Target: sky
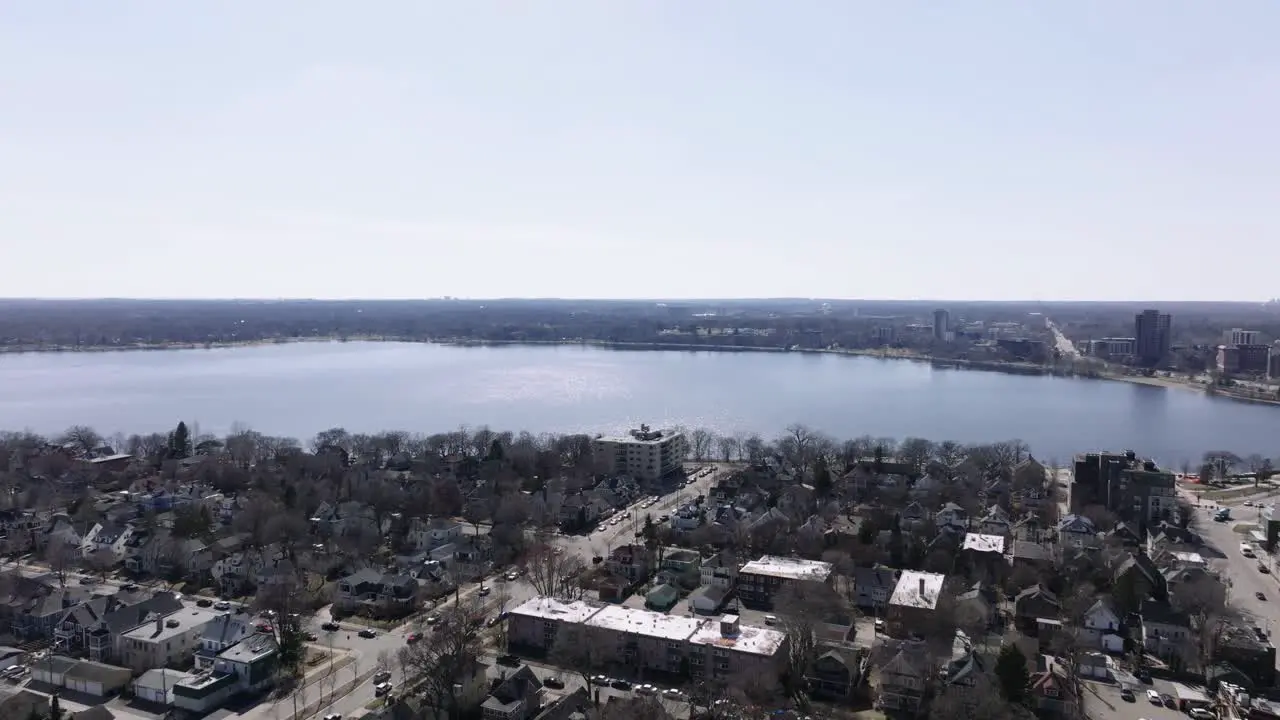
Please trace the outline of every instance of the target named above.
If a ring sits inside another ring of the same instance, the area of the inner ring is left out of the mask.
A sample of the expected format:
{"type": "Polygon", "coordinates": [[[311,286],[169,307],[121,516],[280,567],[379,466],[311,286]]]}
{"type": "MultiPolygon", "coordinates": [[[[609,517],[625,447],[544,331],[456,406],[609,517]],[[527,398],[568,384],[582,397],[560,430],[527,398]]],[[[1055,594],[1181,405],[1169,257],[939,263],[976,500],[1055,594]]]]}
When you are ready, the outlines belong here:
{"type": "Polygon", "coordinates": [[[606,298],[793,297],[989,300],[1262,300],[1276,296],[1280,241],[1280,3],[1270,0],[1125,0],[937,2],[695,0],[489,2],[270,0],[0,2],[0,297],[606,298]]]}

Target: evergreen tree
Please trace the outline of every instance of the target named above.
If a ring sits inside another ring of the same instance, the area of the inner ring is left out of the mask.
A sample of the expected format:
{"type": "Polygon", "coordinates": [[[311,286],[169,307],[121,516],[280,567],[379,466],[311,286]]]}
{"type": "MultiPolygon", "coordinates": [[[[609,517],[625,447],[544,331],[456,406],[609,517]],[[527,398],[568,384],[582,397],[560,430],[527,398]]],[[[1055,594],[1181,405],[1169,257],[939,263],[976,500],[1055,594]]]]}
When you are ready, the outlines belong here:
{"type": "Polygon", "coordinates": [[[51,720],[63,720],[63,712],[60,706],[59,696],[56,694],[51,695],[49,713],[51,720]]]}
{"type": "Polygon", "coordinates": [[[884,451],[883,446],[877,445],[874,450],[874,454],[873,469],[876,474],[882,474],[884,467],[884,451]]]}
{"type": "Polygon", "coordinates": [[[831,474],[827,461],[825,457],[819,457],[815,464],[814,473],[814,487],[816,495],[822,499],[830,495],[833,486],[831,474]]]}
{"type": "Polygon", "coordinates": [[[504,459],[505,455],[504,449],[499,439],[496,438],[492,440],[489,449],[487,459],[500,461],[504,459]]]}
{"type": "Polygon", "coordinates": [[[191,456],[192,452],[192,445],[190,433],[184,421],[180,421],[175,429],[168,437],[168,457],[171,459],[183,459],[191,456]]]}
{"type": "Polygon", "coordinates": [[[1025,699],[1030,680],[1026,659],[1022,652],[1013,644],[1006,644],[1000,650],[994,670],[1002,696],[1010,703],[1020,703],[1025,699]]]}

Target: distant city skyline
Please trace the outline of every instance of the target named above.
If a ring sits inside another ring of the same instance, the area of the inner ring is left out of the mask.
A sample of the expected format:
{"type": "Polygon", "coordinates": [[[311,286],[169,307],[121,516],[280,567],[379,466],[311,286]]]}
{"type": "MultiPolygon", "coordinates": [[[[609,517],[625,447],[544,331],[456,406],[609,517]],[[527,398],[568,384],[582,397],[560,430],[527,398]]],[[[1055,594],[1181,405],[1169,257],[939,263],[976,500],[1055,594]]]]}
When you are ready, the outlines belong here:
{"type": "Polygon", "coordinates": [[[359,10],[332,0],[231,4],[196,0],[178,4],[10,3],[0,13],[0,107],[1,297],[253,298],[680,299],[782,298],[980,301],[1264,302],[1278,295],[1271,272],[1280,260],[1275,198],[1280,196],[1280,44],[1274,43],[1280,4],[1258,0],[1217,5],[1161,2],[955,5],[819,1],[798,6],[766,2],[444,3],[389,0],[359,10]]]}

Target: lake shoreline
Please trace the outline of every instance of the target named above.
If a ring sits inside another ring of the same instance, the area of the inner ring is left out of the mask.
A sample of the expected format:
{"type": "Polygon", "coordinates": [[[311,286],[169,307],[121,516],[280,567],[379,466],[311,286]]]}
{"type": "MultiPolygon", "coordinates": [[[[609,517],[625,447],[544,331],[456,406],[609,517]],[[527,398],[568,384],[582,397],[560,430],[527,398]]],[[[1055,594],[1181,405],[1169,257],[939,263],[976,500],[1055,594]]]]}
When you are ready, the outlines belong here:
{"type": "Polygon", "coordinates": [[[56,354],[234,349],[303,343],[334,343],[379,342],[440,345],[460,347],[539,346],[578,346],[630,351],[702,351],[724,353],[753,352],[757,353],[833,355],[926,363],[940,369],[955,369],[1029,376],[1050,376],[1121,382],[1152,387],[1188,391],[1251,404],[1280,406],[1280,400],[1235,394],[1229,391],[1210,392],[1207,386],[1159,377],[1107,374],[1089,375],[1060,371],[1053,367],[1028,363],[941,358],[915,352],[890,349],[842,349],[728,345],[724,344],[607,341],[603,340],[485,340],[461,338],[410,338],[379,336],[313,336],[209,343],[186,343],[178,342],[143,344],[121,347],[95,345],[89,346],[61,346],[46,348],[23,346],[0,347],[0,356],[7,354],[51,353],[56,354]]]}

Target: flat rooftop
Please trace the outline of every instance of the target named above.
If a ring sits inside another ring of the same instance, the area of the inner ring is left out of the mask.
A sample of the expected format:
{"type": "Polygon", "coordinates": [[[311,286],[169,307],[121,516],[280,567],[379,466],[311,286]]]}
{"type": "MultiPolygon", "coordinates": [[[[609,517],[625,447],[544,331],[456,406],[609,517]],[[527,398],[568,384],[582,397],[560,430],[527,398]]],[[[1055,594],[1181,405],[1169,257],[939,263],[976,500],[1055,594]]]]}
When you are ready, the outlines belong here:
{"type": "Polygon", "coordinates": [[[685,616],[678,616],[620,606],[607,606],[597,612],[585,622],[588,626],[672,640],[686,640],[698,629],[703,621],[685,616]]]}
{"type": "Polygon", "coordinates": [[[749,562],[741,569],[739,573],[750,573],[766,576],[798,580],[808,580],[822,582],[828,580],[832,573],[833,563],[796,558],[772,556],[766,555],[757,560],[749,562]]]}
{"type": "Polygon", "coordinates": [[[697,645],[708,645],[729,650],[770,657],[776,654],[781,647],[786,637],[785,633],[766,628],[747,626],[739,626],[738,636],[732,637],[722,636],[720,619],[703,620],[701,625],[688,639],[689,643],[697,645]]]}
{"type": "Polygon", "coordinates": [[[270,655],[277,651],[277,644],[273,636],[268,634],[255,634],[242,640],[235,645],[218,654],[218,659],[241,663],[251,663],[270,655]]]}
{"type": "Polygon", "coordinates": [[[606,606],[602,603],[582,600],[570,601],[547,597],[538,597],[529,600],[510,611],[514,615],[521,615],[565,622],[582,623],[606,606]]]}
{"type": "Polygon", "coordinates": [[[889,601],[889,605],[926,609],[935,609],[941,594],[945,576],[941,574],[904,570],[901,574],[889,601]]]}
{"type": "Polygon", "coordinates": [[[983,552],[1004,553],[1005,538],[1000,535],[976,533],[966,533],[962,549],[983,552]]]}
{"type": "Polygon", "coordinates": [[[125,632],[120,636],[140,641],[157,643],[165,641],[189,632],[196,631],[203,633],[204,626],[228,613],[219,611],[195,607],[197,608],[186,608],[165,616],[156,621],[149,622],[125,632]]]}

